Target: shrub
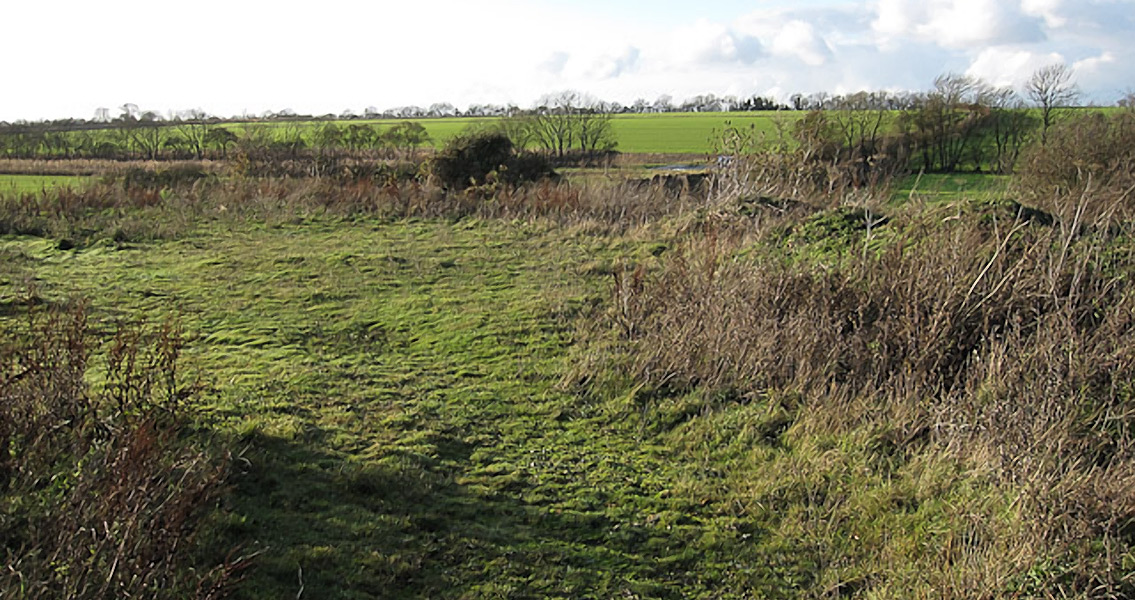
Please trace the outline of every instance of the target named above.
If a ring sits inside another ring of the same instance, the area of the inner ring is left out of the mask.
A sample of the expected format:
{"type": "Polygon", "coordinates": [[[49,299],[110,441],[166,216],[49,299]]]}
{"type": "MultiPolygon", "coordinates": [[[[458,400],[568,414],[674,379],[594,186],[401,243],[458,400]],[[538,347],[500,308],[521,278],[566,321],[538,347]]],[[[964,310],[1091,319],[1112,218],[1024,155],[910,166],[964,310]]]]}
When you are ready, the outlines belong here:
{"type": "Polygon", "coordinates": [[[1130,109],[1111,114],[1091,113],[1061,123],[1050,130],[1045,144],[1037,144],[1025,152],[1019,172],[1018,187],[1024,201],[1055,214],[1068,222],[1079,219],[1091,222],[1116,214],[1121,217],[1130,216],[1135,203],[1131,188],[1135,185],[1135,111],[1130,109]]]}
{"type": "Polygon", "coordinates": [[[460,190],[493,182],[516,184],[526,181],[533,181],[554,175],[545,158],[531,154],[516,155],[513,143],[507,135],[492,131],[481,131],[455,137],[431,160],[430,171],[445,188],[460,190]]]}
{"type": "Polygon", "coordinates": [[[225,478],[228,461],[190,436],[183,408],[194,387],[183,383],[177,369],[181,340],[172,321],[149,336],[132,327],[119,330],[106,357],[106,383],[95,390],[85,380],[93,350],[82,305],[67,313],[31,308],[26,328],[0,337],[0,495],[0,594],[6,598],[220,598],[235,581],[245,562],[237,559],[198,573],[188,556],[203,513],[215,501],[225,478]]]}
{"type": "MultiPolygon", "coordinates": [[[[1131,379],[1135,374],[1135,297],[1125,284],[1135,265],[1108,234],[1085,235],[1024,221],[993,223],[988,214],[954,216],[906,225],[886,248],[857,257],[784,253],[789,240],[728,237],[729,230],[710,230],[668,253],[661,267],[614,272],[610,331],[622,339],[626,353],[607,358],[637,383],[644,416],[671,399],[692,392],[756,403],[763,398],[792,397],[798,409],[792,439],[799,444],[865,431],[888,431],[894,457],[951,456],[980,479],[1016,497],[1013,518],[1029,525],[1020,531],[987,515],[980,516],[992,529],[985,542],[998,538],[1006,550],[997,561],[987,561],[989,547],[974,543],[956,556],[989,569],[991,586],[1004,574],[1020,575],[1038,564],[1058,565],[1039,575],[1038,589],[1057,597],[1127,597],[1135,588],[1129,565],[1135,538],[1130,524],[1135,517],[1135,442],[1131,436],[1131,379]]],[[[863,546],[861,561],[880,560],[886,546],[863,546]]],[[[953,597],[983,597],[998,593],[979,584],[953,597]]],[[[824,510],[846,509],[843,489],[834,491],[824,510]]],[[[944,566],[940,572],[925,572],[926,581],[949,580],[955,567],[944,566]]],[[[888,574],[879,585],[900,584],[901,574],[888,574]]],[[[930,563],[950,565],[949,548],[930,563]]],[[[716,407],[707,399],[704,412],[716,407]]]]}
{"type": "Polygon", "coordinates": [[[154,169],[132,166],[120,172],[111,174],[104,179],[112,183],[121,183],[124,189],[166,189],[186,185],[191,185],[197,181],[215,177],[213,173],[201,164],[189,163],[183,163],[161,169],[154,169]]]}
{"type": "Polygon", "coordinates": [[[747,202],[757,198],[766,198],[778,202],[803,202],[819,207],[830,206],[843,200],[853,192],[865,197],[885,197],[890,183],[895,177],[905,172],[909,149],[905,140],[898,136],[882,136],[849,144],[837,134],[837,129],[824,113],[816,111],[792,125],[791,140],[787,128],[780,126],[779,139],[767,139],[753,127],[726,126],[718,143],[719,164],[713,171],[712,195],[721,199],[747,202]]]}

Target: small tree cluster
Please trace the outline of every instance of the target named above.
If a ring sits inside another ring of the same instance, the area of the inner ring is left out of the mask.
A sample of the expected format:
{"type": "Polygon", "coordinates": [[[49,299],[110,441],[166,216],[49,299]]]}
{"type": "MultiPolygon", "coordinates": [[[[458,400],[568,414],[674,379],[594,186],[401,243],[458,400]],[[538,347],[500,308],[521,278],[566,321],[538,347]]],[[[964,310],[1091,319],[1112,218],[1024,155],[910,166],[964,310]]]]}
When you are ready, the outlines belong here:
{"type": "Polygon", "coordinates": [[[573,91],[566,91],[544,97],[537,108],[526,114],[503,119],[499,125],[499,130],[518,143],[522,150],[532,144],[547,154],[561,160],[575,155],[585,160],[594,160],[616,150],[617,142],[612,127],[612,115],[608,106],[601,102],[573,91]]]}

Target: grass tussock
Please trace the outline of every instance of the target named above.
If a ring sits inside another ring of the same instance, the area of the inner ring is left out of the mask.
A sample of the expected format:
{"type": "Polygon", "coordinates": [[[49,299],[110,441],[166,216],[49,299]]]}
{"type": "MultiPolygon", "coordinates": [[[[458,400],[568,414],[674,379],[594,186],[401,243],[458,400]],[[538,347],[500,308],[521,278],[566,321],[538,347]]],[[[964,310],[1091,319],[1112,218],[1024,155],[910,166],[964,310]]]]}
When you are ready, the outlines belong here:
{"type": "Polygon", "coordinates": [[[82,304],[66,312],[31,308],[24,327],[6,330],[0,350],[0,521],[0,593],[6,598],[93,598],[124,597],[213,599],[224,597],[247,563],[235,557],[195,564],[194,545],[200,519],[220,493],[228,468],[224,457],[193,440],[185,420],[184,405],[194,388],[179,377],[178,358],[182,344],[177,327],[170,323],[149,334],[133,328],[121,328],[107,350],[104,383],[94,388],[87,380],[95,351],[82,304]]]}

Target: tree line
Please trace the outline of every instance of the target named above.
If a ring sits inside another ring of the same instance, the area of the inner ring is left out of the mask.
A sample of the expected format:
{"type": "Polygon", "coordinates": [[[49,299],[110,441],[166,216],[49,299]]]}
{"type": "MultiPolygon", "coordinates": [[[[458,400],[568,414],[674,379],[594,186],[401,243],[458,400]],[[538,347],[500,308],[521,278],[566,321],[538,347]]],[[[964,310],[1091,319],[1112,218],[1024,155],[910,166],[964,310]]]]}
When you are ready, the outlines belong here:
{"type": "MultiPolygon", "coordinates": [[[[882,162],[910,161],[929,172],[978,171],[1009,172],[1027,141],[1037,136],[1042,142],[1062,109],[1075,103],[1078,97],[1070,69],[1060,64],[1037,70],[1021,91],[999,88],[968,75],[948,74],[938,77],[930,91],[912,93],[868,92],[840,95],[821,93],[791,96],[789,107],[758,96],[739,101],[735,97],[697,96],[677,105],[666,95],[653,102],[642,100],[625,107],[570,90],[547,95],[525,111],[513,106],[475,105],[463,112],[444,102],[422,110],[397,109],[380,114],[368,109],[366,117],[486,116],[484,125],[506,134],[518,150],[537,150],[557,159],[595,159],[617,149],[611,118],[616,114],[644,112],[748,110],[792,110],[808,113],[793,122],[791,137],[815,156],[860,162],[866,172],[882,162]]],[[[235,123],[195,110],[163,116],[127,103],[116,118],[101,108],[91,121],[73,120],[33,123],[0,123],[0,158],[83,158],[133,160],[227,158],[231,152],[298,158],[353,153],[389,158],[412,155],[431,140],[422,123],[406,120],[393,126],[343,120],[328,114],[320,121],[285,110],[254,121],[235,123]]]]}
{"type": "Polygon", "coordinates": [[[793,97],[794,108],[808,113],[792,122],[787,131],[781,131],[783,150],[795,150],[805,162],[835,164],[853,168],[848,177],[862,182],[881,172],[910,169],[938,172],[979,172],[1010,173],[1027,144],[1046,142],[1048,133],[1062,113],[1074,105],[1079,96],[1070,68],[1060,63],[1039,69],[1028,79],[1022,91],[992,85],[976,77],[950,73],[937,77],[931,90],[915,93],[860,92],[846,95],[817,94],[807,97],[793,97]]]}

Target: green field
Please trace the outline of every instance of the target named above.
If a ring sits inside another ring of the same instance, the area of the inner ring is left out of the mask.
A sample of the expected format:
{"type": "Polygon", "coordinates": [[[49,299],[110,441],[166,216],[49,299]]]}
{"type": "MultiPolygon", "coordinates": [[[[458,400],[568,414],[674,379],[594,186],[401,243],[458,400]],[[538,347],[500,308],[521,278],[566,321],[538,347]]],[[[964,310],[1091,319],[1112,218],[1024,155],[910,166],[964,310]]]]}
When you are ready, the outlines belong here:
{"type": "MultiPolygon", "coordinates": [[[[715,142],[727,123],[740,127],[755,126],[757,130],[771,136],[775,134],[775,118],[795,119],[800,113],[750,112],[727,113],[686,113],[622,114],[612,116],[612,128],[618,143],[617,150],[622,153],[643,154],[708,154],[714,151],[715,142]]],[[[354,124],[377,125],[384,129],[405,121],[421,123],[429,134],[433,147],[440,148],[449,139],[471,128],[491,125],[497,118],[481,118],[454,117],[431,119],[395,119],[340,121],[335,123],[342,128],[354,124]]],[[[305,132],[317,126],[313,121],[297,124],[305,132]]],[[[265,125],[278,130],[290,126],[285,123],[273,123],[265,125]]],[[[231,126],[235,131],[241,126],[231,126]]]]}
{"type": "Polygon", "coordinates": [[[716,150],[715,145],[727,123],[735,127],[745,127],[754,126],[758,132],[768,136],[775,136],[775,121],[782,118],[795,119],[797,115],[786,115],[773,112],[750,112],[746,113],[684,113],[617,115],[613,120],[613,127],[618,143],[618,151],[626,153],[707,154],[716,150]]]}
{"type": "Polygon", "coordinates": [[[37,175],[10,175],[0,174],[0,194],[13,193],[31,193],[63,187],[80,187],[90,181],[90,177],[51,175],[47,176],[37,175]]]}
{"type": "Polygon", "coordinates": [[[967,199],[990,200],[1002,197],[1012,181],[1010,177],[997,175],[956,173],[954,174],[915,174],[904,177],[894,186],[893,193],[894,200],[899,203],[915,198],[937,201],[963,200],[967,199]]]}

